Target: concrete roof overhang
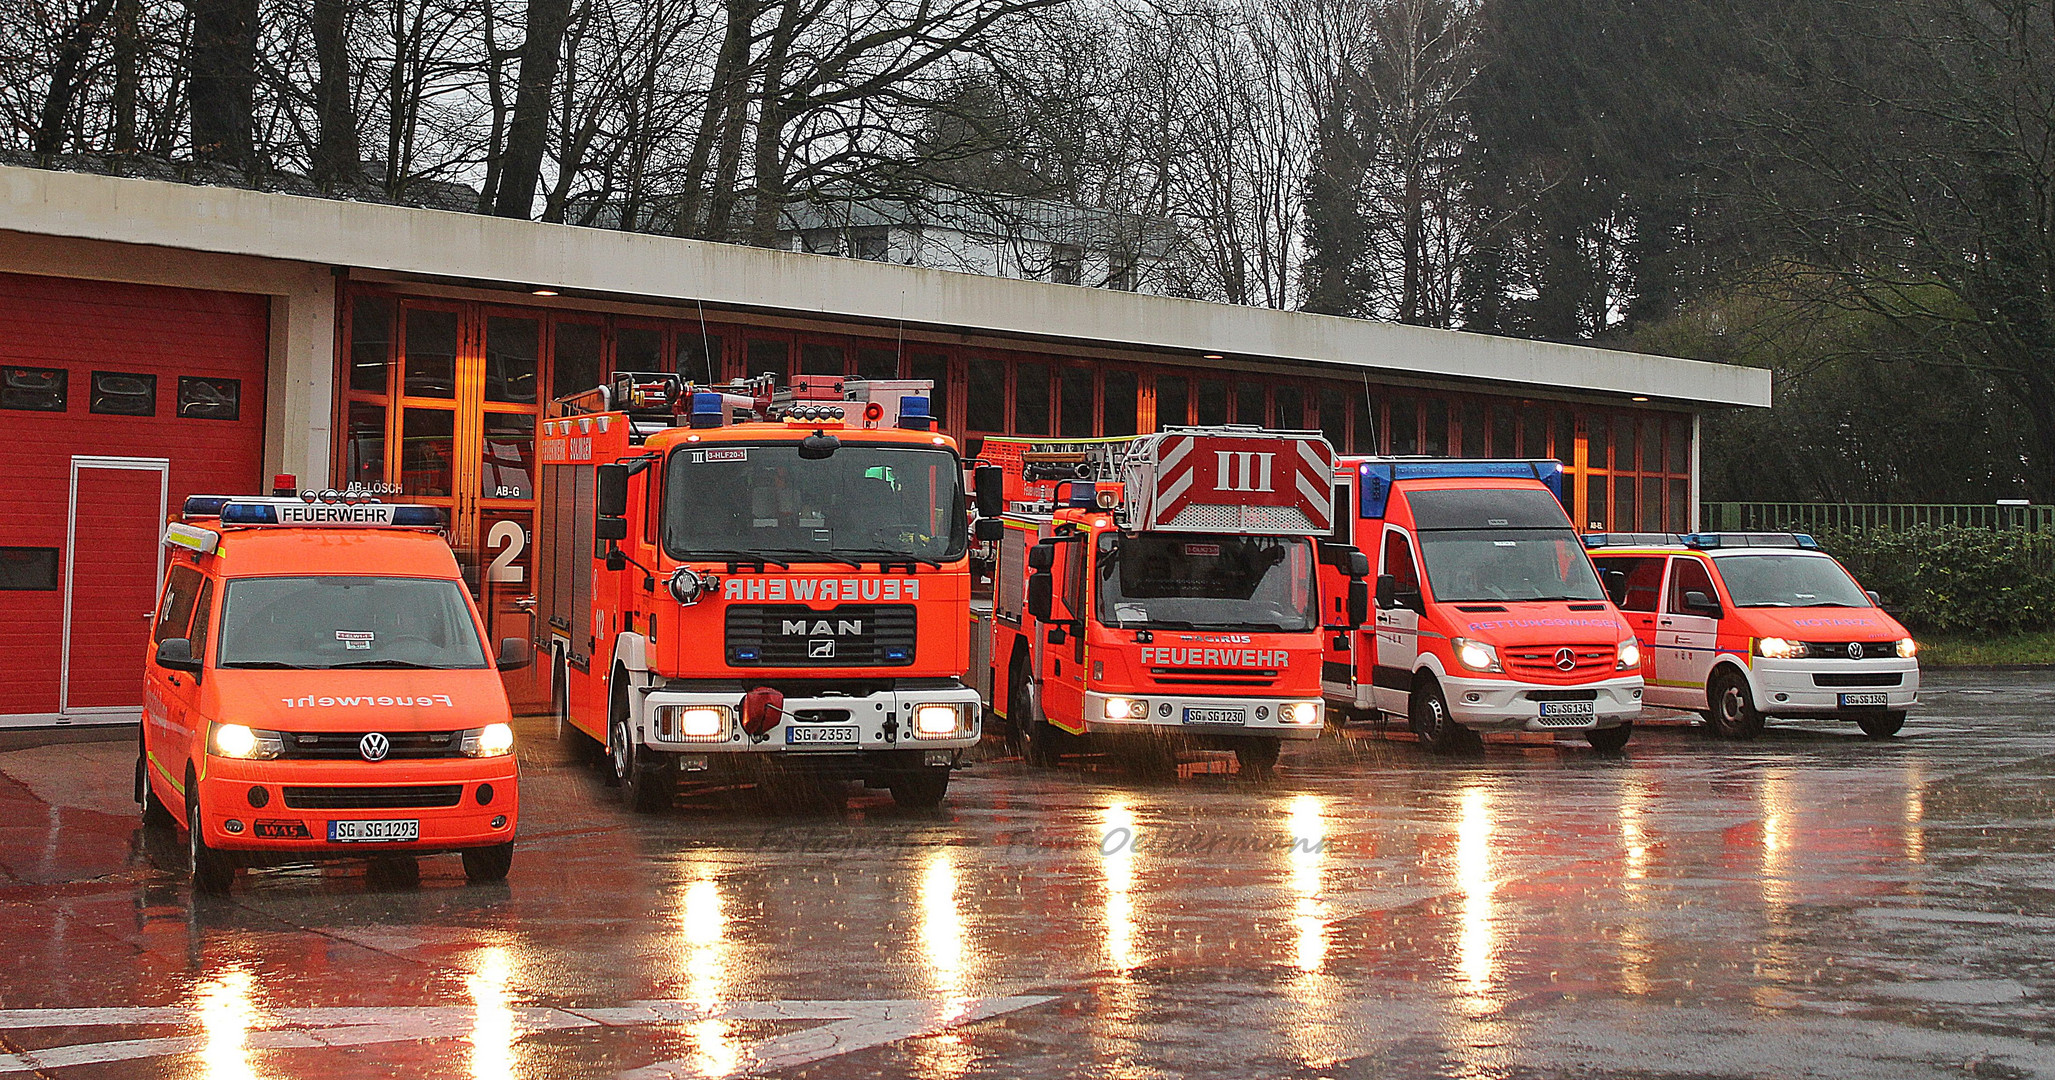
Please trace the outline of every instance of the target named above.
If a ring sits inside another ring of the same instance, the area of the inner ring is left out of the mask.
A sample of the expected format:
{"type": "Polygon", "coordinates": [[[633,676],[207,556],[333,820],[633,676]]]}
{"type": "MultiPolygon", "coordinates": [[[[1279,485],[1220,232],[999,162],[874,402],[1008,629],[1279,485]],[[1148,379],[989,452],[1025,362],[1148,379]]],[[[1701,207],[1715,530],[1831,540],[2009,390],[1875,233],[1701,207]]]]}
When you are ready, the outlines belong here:
{"type": "Polygon", "coordinates": [[[1764,370],[1598,348],[950,272],[675,238],[422,209],[17,167],[0,167],[0,228],[18,232],[323,265],[493,288],[549,287],[563,294],[656,303],[691,303],[1039,341],[1125,348],[1195,358],[1208,354],[1327,367],[1340,374],[1497,384],[1581,395],[1645,398],[1693,407],[1770,406],[1772,376],[1764,370]]]}

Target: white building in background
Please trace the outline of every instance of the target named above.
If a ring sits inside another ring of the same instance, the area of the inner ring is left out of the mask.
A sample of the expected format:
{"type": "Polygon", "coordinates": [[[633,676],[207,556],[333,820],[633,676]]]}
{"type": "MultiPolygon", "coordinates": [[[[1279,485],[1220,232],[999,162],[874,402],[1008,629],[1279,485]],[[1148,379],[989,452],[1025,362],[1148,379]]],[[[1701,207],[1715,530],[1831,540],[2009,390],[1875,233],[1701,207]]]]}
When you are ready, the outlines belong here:
{"type": "Polygon", "coordinates": [[[895,201],[855,200],[846,203],[794,205],[784,214],[790,226],[779,233],[779,249],[999,277],[1161,295],[1175,294],[1170,255],[1176,232],[1169,223],[1136,215],[1081,207],[1052,200],[1019,198],[997,199],[956,196],[915,206],[895,201]]]}

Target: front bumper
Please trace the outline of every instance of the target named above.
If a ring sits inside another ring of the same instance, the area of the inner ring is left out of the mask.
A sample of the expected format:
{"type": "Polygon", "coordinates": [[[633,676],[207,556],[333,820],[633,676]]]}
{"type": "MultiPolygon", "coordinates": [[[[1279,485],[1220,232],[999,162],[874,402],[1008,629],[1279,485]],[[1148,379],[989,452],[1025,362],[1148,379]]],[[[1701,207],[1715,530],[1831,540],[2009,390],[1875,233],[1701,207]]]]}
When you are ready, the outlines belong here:
{"type": "Polygon", "coordinates": [[[205,775],[198,780],[202,837],[216,850],[282,855],[371,855],[394,852],[418,853],[492,846],[512,841],[518,822],[518,767],[512,754],[494,757],[390,761],[376,764],[344,761],[245,760],[208,756],[205,775]],[[304,809],[288,806],[286,788],[367,789],[453,786],[460,789],[454,806],[327,809],[304,809]],[[418,820],[418,840],[332,843],[327,838],[330,821],[387,821],[418,820]],[[252,790],[263,788],[265,806],[253,806],[252,790]],[[480,803],[480,787],[490,787],[489,800],[480,803]]]}
{"type": "Polygon", "coordinates": [[[1861,709],[1905,710],[1917,704],[1919,673],[1917,658],[1896,658],[1880,660],[1856,660],[1825,658],[1782,660],[1754,657],[1751,665],[1756,707],[1764,714],[1777,716],[1830,715],[1861,709]],[[1842,706],[1843,694],[1884,695],[1884,705],[1842,706]],[[1829,682],[1880,679],[1898,676],[1898,685],[1819,685],[1815,678],[1824,677],[1829,682]]]}
{"type": "Polygon", "coordinates": [[[1465,727],[1478,730],[1556,732],[1603,729],[1634,721],[1642,710],[1643,679],[1636,674],[1575,686],[1530,683],[1516,680],[1443,676],[1439,681],[1453,720],[1465,727]],[[1591,715],[1542,716],[1543,704],[1586,692],[1593,707],[1591,715]]]}
{"type": "Polygon", "coordinates": [[[1194,696],[1143,694],[1122,695],[1093,692],[1084,693],[1083,710],[1087,731],[1096,734],[1176,731],[1192,735],[1246,735],[1305,740],[1318,739],[1323,727],[1326,707],[1317,691],[1303,696],[1291,697],[1194,696]],[[1140,700],[1146,705],[1146,719],[1133,720],[1107,718],[1107,701],[1115,699],[1140,700]],[[1289,724],[1280,719],[1287,704],[1311,704],[1314,708],[1313,721],[1305,724],[1289,724]],[[1203,716],[1210,710],[1216,716],[1240,713],[1240,720],[1187,720],[1193,712],[1203,716]]]}
{"type": "Polygon", "coordinates": [[[743,731],[739,720],[743,694],[654,688],[644,694],[635,734],[636,743],[654,752],[702,755],[781,755],[797,759],[816,755],[919,750],[956,750],[975,746],[980,739],[982,702],[976,691],[960,684],[947,688],[886,690],[865,696],[829,695],[810,697],[786,696],[779,724],[755,739],[743,731]],[[730,719],[726,735],[710,739],[662,738],[655,722],[658,709],[673,706],[718,706],[728,708],[730,719]],[[913,725],[913,708],[930,704],[957,706],[961,723],[956,733],[946,737],[916,738],[913,725]]]}

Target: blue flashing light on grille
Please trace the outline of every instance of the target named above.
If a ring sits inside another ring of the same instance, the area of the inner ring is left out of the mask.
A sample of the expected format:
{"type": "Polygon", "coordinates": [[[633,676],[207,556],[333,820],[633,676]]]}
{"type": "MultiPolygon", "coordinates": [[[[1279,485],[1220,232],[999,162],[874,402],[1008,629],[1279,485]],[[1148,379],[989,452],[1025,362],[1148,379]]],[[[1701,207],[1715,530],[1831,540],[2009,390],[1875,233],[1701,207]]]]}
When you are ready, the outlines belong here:
{"type": "Polygon", "coordinates": [[[929,430],[932,426],[932,418],[930,410],[930,399],[923,396],[909,396],[900,398],[898,424],[900,428],[915,430],[929,430]]]}
{"type": "Polygon", "coordinates": [[[715,392],[697,392],[692,395],[692,402],[689,424],[691,428],[709,428],[722,426],[725,412],[724,396],[715,392]]]}
{"type": "Polygon", "coordinates": [[[735,650],[736,659],[739,661],[753,662],[759,659],[759,650],[751,648],[739,648],[735,650]]]}
{"type": "Polygon", "coordinates": [[[882,650],[882,654],[885,661],[894,663],[905,662],[910,658],[909,650],[902,647],[887,647],[882,650]]]}

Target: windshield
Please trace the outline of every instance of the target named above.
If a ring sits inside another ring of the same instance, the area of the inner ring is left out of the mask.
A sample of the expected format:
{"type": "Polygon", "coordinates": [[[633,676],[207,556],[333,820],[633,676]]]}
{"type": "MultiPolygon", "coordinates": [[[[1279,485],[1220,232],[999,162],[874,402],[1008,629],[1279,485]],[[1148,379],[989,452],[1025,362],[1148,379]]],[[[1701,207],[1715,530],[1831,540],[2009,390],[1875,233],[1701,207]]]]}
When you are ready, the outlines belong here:
{"type": "Polygon", "coordinates": [[[1102,534],[1098,551],[1098,620],[1108,627],[1137,628],[1269,631],[1304,631],[1318,628],[1311,543],[1306,539],[1200,534],[1102,534]]]}
{"type": "Polygon", "coordinates": [[[387,577],[312,576],[253,578],[229,581],[225,595],[217,666],[322,669],[361,667],[432,668],[480,668],[486,663],[481,641],[460,584],[449,580],[387,577]]]}
{"type": "Polygon", "coordinates": [[[827,459],[800,459],[796,443],[683,447],[673,453],[667,471],[663,523],[664,548],[674,558],[737,554],[793,559],[839,555],[847,559],[901,556],[940,562],[960,557],[966,549],[968,525],[958,457],[947,450],[845,444],[827,459]]]}
{"type": "Polygon", "coordinates": [[[1867,595],[1837,562],[1828,557],[1785,554],[1748,555],[1719,557],[1716,565],[1736,607],[1872,607],[1867,595]]]}
{"type": "Polygon", "coordinates": [[[1568,529],[1524,529],[1492,528],[1422,531],[1418,535],[1428,583],[1434,597],[1442,602],[1602,601],[1604,594],[1577,535],[1568,529]]]}

